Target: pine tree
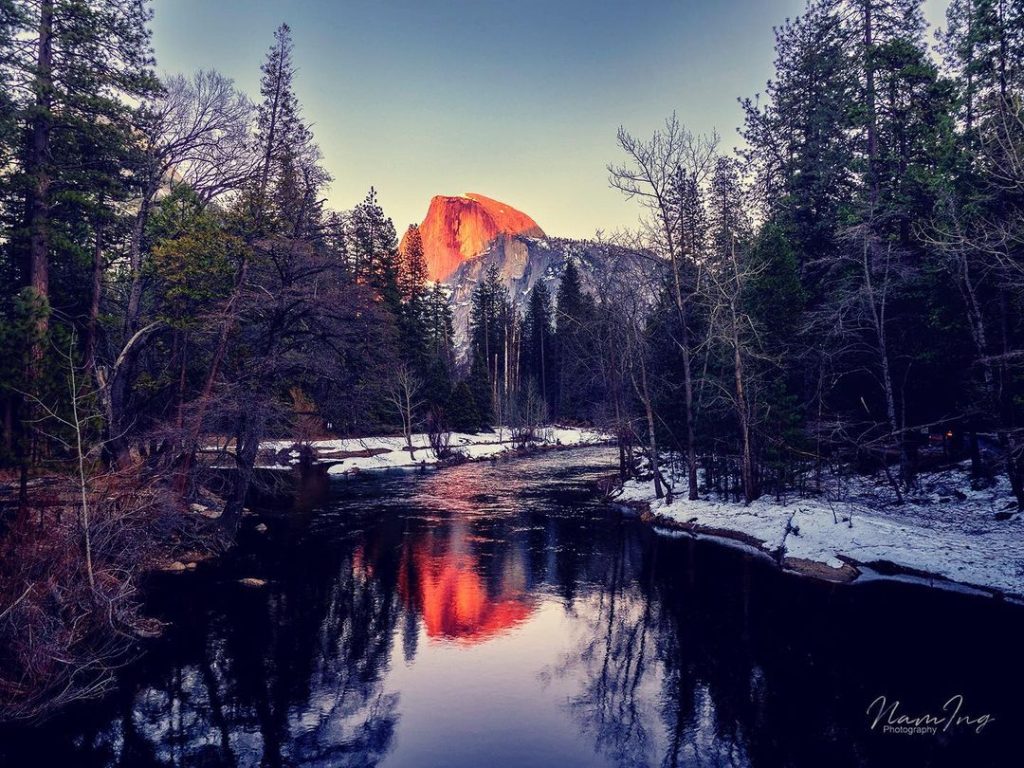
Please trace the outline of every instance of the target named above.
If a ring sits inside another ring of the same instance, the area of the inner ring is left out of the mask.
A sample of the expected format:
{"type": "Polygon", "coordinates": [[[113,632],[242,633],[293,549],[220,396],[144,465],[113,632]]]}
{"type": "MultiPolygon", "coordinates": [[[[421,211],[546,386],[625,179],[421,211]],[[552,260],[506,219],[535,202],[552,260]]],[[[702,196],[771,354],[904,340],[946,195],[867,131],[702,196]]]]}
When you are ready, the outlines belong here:
{"type": "Polygon", "coordinates": [[[397,319],[402,311],[402,290],[400,285],[401,273],[397,238],[393,222],[384,212],[377,199],[376,191],[372,186],[365,198],[354,210],[352,214],[348,249],[357,280],[367,285],[379,295],[387,310],[397,319]]]}
{"type": "MultiPolygon", "coordinates": [[[[708,227],[701,184],[696,172],[685,170],[681,165],[676,167],[669,191],[669,202],[668,209],[676,224],[676,236],[679,243],[683,264],[688,266],[704,257],[707,244],[706,240],[708,227]]],[[[681,275],[685,283],[688,276],[685,269],[681,275]]],[[[687,285],[689,291],[694,287],[687,285]]]]}
{"type": "Polygon", "coordinates": [[[407,231],[404,248],[399,255],[398,287],[402,298],[402,308],[399,320],[400,336],[399,343],[403,356],[423,382],[436,375],[430,349],[431,343],[428,312],[428,300],[427,275],[421,237],[417,227],[413,225],[407,231]]]}
{"type": "Polygon", "coordinates": [[[274,41],[261,68],[260,100],[256,114],[255,148],[259,157],[260,167],[250,199],[251,225],[256,236],[262,236],[268,232],[276,232],[291,237],[305,237],[320,224],[320,201],[317,193],[329,179],[319,164],[320,154],[308,126],[302,118],[299,102],[294,90],[293,45],[289,26],[283,23],[275,32],[274,41]]]}
{"type": "Polygon", "coordinates": [[[421,234],[418,225],[413,224],[408,227],[404,241],[405,245],[401,253],[402,265],[401,275],[402,279],[400,288],[404,299],[415,303],[423,297],[427,289],[428,278],[421,234]]]}
{"type": "Polygon", "coordinates": [[[448,295],[441,283],[437,283],[426,293],[425,304],[424,327],[428,365],[426,379],[426,394],[432,404],[444,405],[452,389],[455,370],[454,329],[453,314],[448,295]]]}
{"type": "Polygon", "coordinates": [[[843,25],[844,45],[852,53],[859,88],[856,124],[863,138],[862,150],[863,168],[869,199],[872,203],[877,199],[879,183],[877,163],[879,156],[879,99],[884,96],[882,84],[878,82],[880,62],[879,53],[887,46],[898,43],[906,44],[919,49],[923,47],[924,20],[920,0],[825,0],[825,5],[843,25]]]}
{"type": "Polygon", "coordinates": [[[1008,104],[1013,94],[1019,94],[1024,82],[1024,4],[1013,0],[953,0],[947,10],[947,26],[941,37],[942,49],[947,67],[955,75],[965,136],[968,142],[977,143],[979,124],[1008,104]]]}
{"type": "MultiPolygon", "coordinates": [[[[47,360],[53,335],[74,331],[81,344],[76,352],[93,372],[106,272],[124,220],[124,205],[133,190],[133,158],[138,104],[149,98],[159,86],[151,68],[148,4],[143,0],[18,0],[0,3],[0,40],[3,76],[13,87],[0,100],[0,160],[3,164],[0,207],[6,231],[0,242],[4,287],[0,310],[16,327],[31,331],[21,342],[31,355],[20,389],[39,396],[47,389],[47,374],[57,371],[47,360]],[[27,310],[34,319],[28,326],[18,318],[27,310]],[[59,328],[51,320],[60,317],[59,328]]],[[[19,396],[3,395],[5,431],[10,437],[19,396]]],[[[32,416],[27,409],[20,409],[22,419],[32,416]]]]}
{"type": "Polygon", "coordinates": [[[483,423],[490,425],[502,417],[502,406],[507,400],[508,376],[510,372],[508,343],[513,340],[512,331],[514,313],[507,289],[501,282],[497,267],[492,264],[486,272],[484,278],[474,290],[470,315],[470,353],[471,361],[469,381],[483,423]]]}
{"type": "MultiPolygon", "coordinates": [[[[948,362],[973,374],[962,385],[972,393],[960,405],[966,429],[973,435],[972,465],[976,478],[983,481],[992,471],[977,448],[977,432],[982,429],[995,432],[1005,457],[1005,466],[1015,497],[1024,506],[1024,444],[1017,426],[1024,422],[1020,386],[1022,379],[1019,366],[1014,363],[1024,342],[1016,319],[1022,313],[1019,247],[1010,244],[1020,242],[1024,228],[1024,214],[1019,195],[1024,173],[1020,159],[1024,154],[1024,134],[1021,130],[1021,94],[1024,90],[1024,4],[1014,0],[956,0],[949,7],[943,45],[947,69],[954,74],[962,132],[955,146],[957,151],[955,179],[948,187],[933,219],[935,235],[954,294],[932,311],[935,318],[942,317],[944,334],[956,339],[955,331],[965,329],[972,353],[970,364],[958,357],[948,362]],[[952,318],[947,310],[957,306],[959,318],[952,318]]],[[[921,288],[939,294],[946,281],[931,282],[921,288]]]]}
{"type": "Polygon", "coordinates": [[[594,315],[594,301],[584,292],[578,268],[574,260],[570,258],[566,262],[557,293],[556,328],[555,342],[557,361],[557,414],[559,418],[575,421],[585,420],[591,412],[591,385],[588,362],[588,357],[590,325],[594,315]]]}
{"type": "Polygon", "coordinates": [[[762,442],[765,464],[776,472],[777,488],[784,488],[788,480],[785,473],[794,451],[808,448],[801,428],[804,423],[801,402],[803,396],[804,374],[799,358],[806,294],[801,283],[798,261],[782,227],[771,221],[762,225],[749,251],[749,276],[740,298],[757,343],[756,354],[751,361],[752,373],[759,381],[761,410],[759,418],[764,437],[762,442]]]}
{"type": "MultiPolygon", "coordinates": [[[[64,297],[51,295],[51,278],[73,266],[75,254],[63,245],[82,246],[82,231],[72,232],[84,207],[93,209],[92,218],[109,218],[124,189],[124,175],[130,164],[133,104],[153,94],[158,84],[151,70],[149,11],[145,0],[42,0],[36,4],[16,3],[17,17],[26,27],[22,32],[34,41],[12,60],[13,78],[29,90],[31,101],[25,105],[26,137],[18,157],[19,177],[15,182],[24,194],[25,221],[11,242],[21,256],[21,278],[42,302],[61,307],[64,297]]],[[[65,294],[80,293],[77,286],[65,289],[65,294]]]]}
{"type": "MultiPolygon", "coordinates": [[[[17,150],[17,122],[19,105],[14,96],[14,79],[11,73],[16,61],[15,37],[20,27],[20,18],[14,0],[0,0],[0,168],[9,168],[14,161],[17,150]]],[[[0,212],[9,205],[9,174],[0,172],[0,212]]],[[[7,269],[6,261],[0,261],[0,269],[7,269]]]]}
{"type": "Polygon", "coordinates": [[[532,382],[540,398],[547,406],[549,410],[553,410],[553,397],[556,379],[554,361],[555,344],[552,323],[551,295],[543,281],[537,281],[531,291],[524,323],[523,337],[524,349],[522,354],[523,376],[527,383],[532,382]]]}
{"type": "Polygon", "coordinates": [[[453,314],[449,298],[444,287],[439,283],[435,283],[427,293],[426,312],[426,322],[430,353],[441,360],[449,367],[454,366],[454,323],[453,314]]]}
{"type": "MultiPolygon", "coordinates": [[[[445,414],[448,425],[453,431],[467,433],[476,433],[482,428],[486,428],[490,425],[488,418],[482,414],[477,404],[477,399],[474,393],[473,378],[471,375],[468,380],[462,381],[453,389],[445,404],[445,414]]],[[[489,393],[485,391],[483,395],[489,398],[489,393]]]]}
{"type": "MultiPolygon", "coordinates": [[[[766,219],[781,230],[778,238],[790,243],[799,266],[805,305],[803,373],[792,372],[787,380],[817,381],[803,397],[810,399],[825,391],[825,380],[839,383],[830,390],[829,404],[856,420],[866,404],[887,418],[875,428],[896,435],[909,420],[925,421],[951,406],[927,395],[911,396],[925,380],[918,342],[927,336],[932,309],[924,288],[934,267],[928,263],[929,252],[917,234],[946,190],[953,161],[951,115],[956,112],[949,83],[941,78],[926,48],[919,0],[814,0],[803,16],[777,31],[776,77],[769,83],[767,103],[745,102],[747,153],[758,172],[758,187],[766,219]],[[863,399],[869,389],[879,396],[880,402],[863,399]],[[905,414],[899,403],[910,403],[913,411],[905,414]],[[874,371],[869,379],[859,371],[874,371]],[[872,380],[883,385],[872,390],[872,380]]],[[[903,466],[911,474],[909,455],[903,466]]]]}
{"type": "Polygon", "coordinates": [[[800,264],[814,266],[835,255],[844,213],[850,206],[855,187],[852,171],[856,166],[853,127],[857,110],[855,99],[858,86],[855,62],[847,44],[845,27],[820,3],[810,3],[805,14],[776,29],[775,73],[767,88],[764,102],[749,99],[742,101],[746,114],[743,134],[748,144],[742,155],[757,173],[756,191],[765,215],[783,226],[794,244],[800,264]]]}
{"type": "Polygon", "coordinates": [[[719,261],[731,252],[733,243],[746,241],[750,237],[751,227],[740,176],[740,168],[732,158],[720,157],[716,161],[708,195],[710,255],[719,261]]]}

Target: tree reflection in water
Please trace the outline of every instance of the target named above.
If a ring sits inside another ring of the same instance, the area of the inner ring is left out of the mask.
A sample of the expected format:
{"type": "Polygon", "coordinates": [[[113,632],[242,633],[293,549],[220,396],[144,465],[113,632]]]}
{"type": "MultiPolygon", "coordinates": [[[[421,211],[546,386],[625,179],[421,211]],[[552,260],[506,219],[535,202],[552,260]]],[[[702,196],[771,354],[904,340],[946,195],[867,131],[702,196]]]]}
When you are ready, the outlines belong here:
{"type": "Polygon", "coordinates": [[[594,556],[587,588],[569,604],[576,626],[574,643],[541,676],[564,679],[576,688],[566,707],[611,764],[621,766],[874,766],[879,765],[1002,766],[1012,740],[1008,731],[978,739],[977,734],[955,732],[934,737],[901,739],[869,730],[865,705],[884,692],[938,708],[953,693],[969,691],[966,697],[1012,719],[1024,713],[1004,679],[1024,680],[1022,662],[1004,653],[994,655],[988,637],[1024,629],[1024,612],[1019,608],[920,588],[889,584],[853,588],[824,585],[780,575],[756,557],[689,540],[668,540],[626,528],[594,556]]]}
{"type": "Polygon", "coordinates": [[[0,765],[74,765],[78,768],[433,765],[475,768],[490,754],[494,765],[747,766],[995,765],[1011,729],[978,739],[892,740],[869,731],[864,716],[865,705],[881,693],[932,704],[958,692],[1010,723],[1023,712],[1003,681],[1024,679],[1020,658],[994,648],[987,638],[1024,631],[1021,609],[903,587],[831,588],[781,576],[748,555],[689,540],[667,539],[602,507],[585,488],[606,465],[600,451],[505,464],[468,466],[428,475],[397,475],[336,485],[329,500],[312,510],[268,510],[269,536],[250,535],[227,561],[198,574],[161,580],[153,607],[174,623],[140,663],[123,671],[118,693],[39,728],[0,733],[0,765]],[[244,575],[267,579],[266,587],[248,588],[237,582],[244,575]]]}
{"type": "Polygon", "coordinates": [[[397,721],[398,693],[386,693],[382,687],[395,627],[402,613],[392,585],[380,576],[394,570],[384,567],[371,576],[357,548],[338,562],[333,573],[318,572],[315,579],[296,580],[285,574],[262,591],[226,584],[220,600],[232,603],[229,614],[215,609],[199,619],[203,629],[193,626],[175,634],[197,641],[176,649],[160,676],[123,700],[121,715],[95,739],[107,757],[96,765],[186,765],[219,766],[251,765],[374,766],[388,749],[397,721]]]}

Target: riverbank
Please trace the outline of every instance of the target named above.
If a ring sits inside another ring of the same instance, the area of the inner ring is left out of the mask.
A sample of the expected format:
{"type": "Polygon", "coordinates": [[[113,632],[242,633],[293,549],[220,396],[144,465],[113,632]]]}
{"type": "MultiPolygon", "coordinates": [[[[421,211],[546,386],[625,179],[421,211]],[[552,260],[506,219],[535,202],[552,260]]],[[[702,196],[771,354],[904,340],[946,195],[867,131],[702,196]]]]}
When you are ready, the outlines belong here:
{"type": "Polygon", "coordinates": [[[427,433],[412,434],[412,452],[403,436],[378,436],[308,441],[300,444],[292,440],[269,441],[261,444],[261,469],[290,469],[306,461],[315,465],[326,465],[329,475],[344,475],[365,471],[410,468],[468,461],[489,460],[525,452],[563,448],[577,448],[608,443],[610,437],[595,430],[552,426],[538,429],[530,440],[514,440],[512,430],[498,426],[492,432],[472,434],[451,433],[448,440],[449,455],[441,459],[432,448],[427,433]]]}
{"type": "MultiPolygon", "coordinates": [[[[843,489],[816,497],[781,500],[766,496],[747,506],[703,495],[693,502],[680,495],[656,500],[651,482],[630,481],[612,495],[615,501],[638,511],[660,530],[714,539],[749,550],[774,561],[779,567],[817,579],[845,583],[880,578],[914,581],[932,586],[1024,600],[1024,517],[1017,511],[1004,479],[982,489],[973,488],[965,466],[920,476],[918,489],[901,505],[892,504],[881,485],[870,478],[846,479],[843,489]]],[[[685,488],[685,478],[670,479],[676,489],[685,488]]]]}
{"type": "Polygon", "coordinates": [[[234,554],[182,578],[154,579],[146,605],[170,628],[119,674],[114,695],[68,710],[52,722],[0,729],[0,764],[148,768],[171,750],[178,765],[313,765],[384,762],[407,766],[553,765],[595,768],[621,766],[627,748],[647,765],[704,763],[755,768],[784,764],[799,768],[844,765],[844,754],[861,754],[865,765],[995,766],[991,753],[1013,754],[1020,703],[1013,687],[1024,662],[1010,641],[1024,632],[1024,611],[1003,603],[890,584],[883,589],[822,589],[715,546],[693,546],[617,520],[593,489],[614,467],[614,449],[551,450],[513,461],[467,463],[438,472],[371,472],[356,482],[333,482],[322,513],[293,517],[286,508],[254,504],[254,519],[268,524],[267,535],[245,535],[234,554]],[[966,696],[965,713],[995,718],[980,735],[954,725],[945,741],[875,734],[865,710],[879,694],[903,700],[907,711],[937,707],[958,691],[966,696]],[[610,716],[595,728],[593,712],[610,716]]]}

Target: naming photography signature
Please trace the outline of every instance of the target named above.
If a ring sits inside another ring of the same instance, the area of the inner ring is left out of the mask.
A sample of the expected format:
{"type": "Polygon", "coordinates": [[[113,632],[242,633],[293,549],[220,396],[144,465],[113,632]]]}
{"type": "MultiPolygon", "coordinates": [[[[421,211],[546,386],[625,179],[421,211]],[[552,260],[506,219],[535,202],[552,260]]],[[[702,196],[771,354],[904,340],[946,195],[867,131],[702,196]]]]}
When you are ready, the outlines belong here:
{"type": "Polygon", "coordinates": [[[884,694],[877,697],[868,705],[866,712],[870,723],[870,729],[889,734],[906,735],[935,735],[956,730],[965,730],[980,734],[986,726],[995,721],[990,713],[972,713],[965,707],[965,698],[961,693],[950,697],[936,710],[906,714],[901,709],[901,703],[898,699],[890,702],[884,694]]]}

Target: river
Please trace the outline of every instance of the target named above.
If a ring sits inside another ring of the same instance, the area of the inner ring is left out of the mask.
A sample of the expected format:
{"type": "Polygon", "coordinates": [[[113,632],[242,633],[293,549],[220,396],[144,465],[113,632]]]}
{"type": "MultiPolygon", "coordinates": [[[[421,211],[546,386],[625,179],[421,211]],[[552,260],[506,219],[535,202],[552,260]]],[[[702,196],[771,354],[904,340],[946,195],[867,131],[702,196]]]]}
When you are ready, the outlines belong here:
{"type": "Polygon", "coordinates": [[[44,723],[0,732],[0,765],[74,768],[176,766],[359,766],[477,768],[512,766],[809,766],[1000,766],[1019,764],[1018,734],[1024,722],[1024,609],[992,600],[884,581],[836,587],[781,573],[752,555],[711,542],[665,536],[601,503],[592,484],[615,464],[613,451],[598,447],[426,472],[395,472],[337,480],[286,505],[263,505],[230,555],[193,573],[157,576],[150,588],[151,610],[170,625],[119,677],[115,692],[44,723]],[[900,733],[899,715],[940,717],[951,698],[958,718],[927,733],[900,733]],[[246,586],[242,578],[265,580],[264,586],[246,586]]]}

